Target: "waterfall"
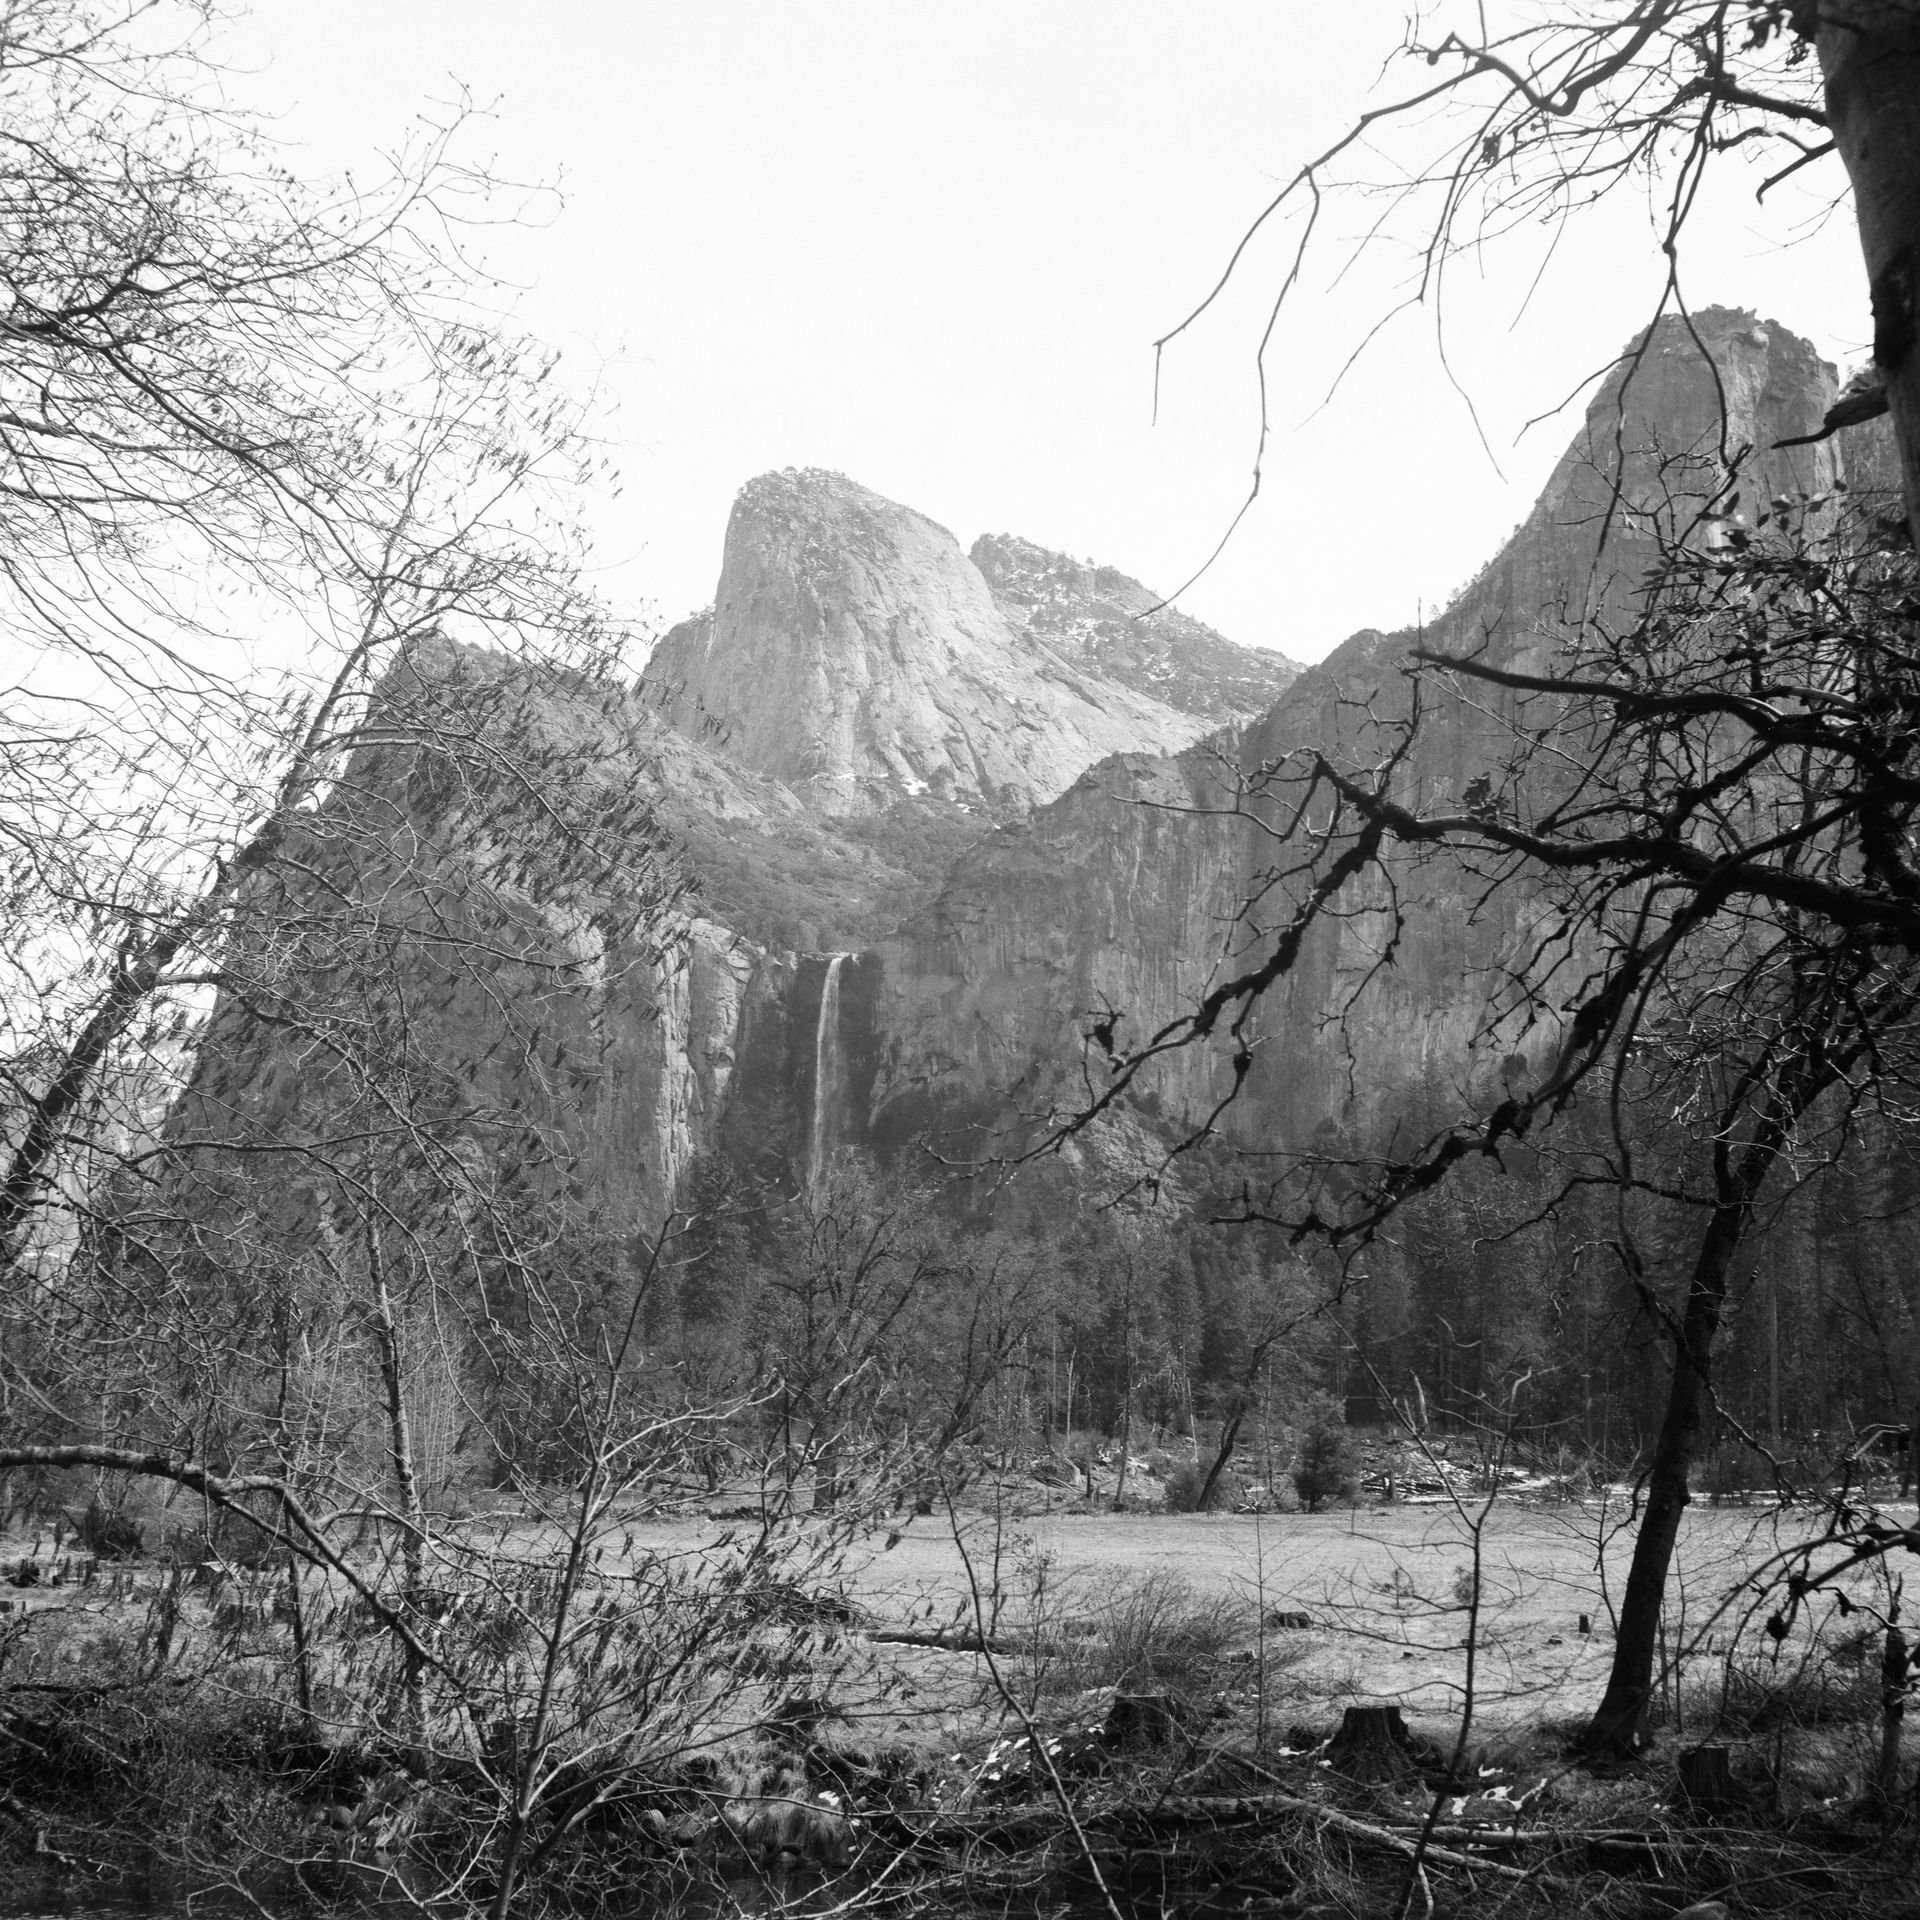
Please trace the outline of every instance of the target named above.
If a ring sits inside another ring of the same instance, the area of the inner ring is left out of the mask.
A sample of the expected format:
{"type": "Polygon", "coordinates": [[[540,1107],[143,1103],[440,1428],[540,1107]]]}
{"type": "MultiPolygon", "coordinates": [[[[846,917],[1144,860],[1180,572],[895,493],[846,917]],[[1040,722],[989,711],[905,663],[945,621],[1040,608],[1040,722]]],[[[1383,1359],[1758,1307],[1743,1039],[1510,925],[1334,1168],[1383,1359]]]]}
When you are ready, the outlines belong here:
{"type": "Polygon", "coordinates": [[[839,972],[846,955],[837,952],[829,959],[823,983],[817,1023],[812,1121],[809,1142],[808,1170],[809,1186],[817,1189],[823,1177],[831,1148],[830,1129],[833,1093],[839,1070],[839,972]]]}

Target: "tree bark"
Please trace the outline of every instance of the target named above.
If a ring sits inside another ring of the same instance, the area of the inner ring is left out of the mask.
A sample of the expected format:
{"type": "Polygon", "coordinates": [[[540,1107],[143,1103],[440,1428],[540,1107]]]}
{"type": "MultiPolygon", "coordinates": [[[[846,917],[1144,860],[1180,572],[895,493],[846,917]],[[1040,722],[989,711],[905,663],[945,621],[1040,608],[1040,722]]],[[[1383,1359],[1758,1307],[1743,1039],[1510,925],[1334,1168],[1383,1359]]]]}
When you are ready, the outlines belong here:
{"type": "Polygon", "coordinates": [[[1119,1440],[1119,1462],[1111,1510],[1116,1514],[1122,1511],[1129,1463],[1134,1384],[1133,1329],[1133,1264],[1129,1255],[1126,1290],[1123,1299],[1123,1401],[1119,1440]]]}
{"type": "Polygon", "coordinates": [[[1730,1765],[1730,1751],[1726,1746],[1704,1745],[1682,1752],[1677,1761],[1677,1793],[1688,1809],[1708,1817],[1715,1817],[1733,1810],[1739,1798],[1730,1765]]]}
{"type": "Polygon", "coordinates": [[[1397,1705],[1346,1707],[1341,1725],[1327,1747],[1326,1760],[1333,1769],[1354,1779],[1366,1781],[1399,1781],[1418,1771],[1415,1743],[1397,1705]]]}
{"type": "Polygon", "coordinates": [[[277,1503],[292,1550],[341,1579],[373,1616],[427,1667],[434,1658],[418,1636],[413,1621],[395,1609],[348,1555],[328,1540],[328,1519],[310,1512],[283,1478],[269,1474],[216,1474],[203,1463],[161,1450],[142,1450],[83,1443],[59,1445],[0,1444],[0,1470],[85,1468],[166,1480],[210,1500],[222,1509],[267,1530],[247,1505],[251,1496],[265,1496],[277,1503]]]}
{"type": "Polygon", "coordinates": [[[1909,526],[1920,541],[1920,320],[1920,15],[1909,0],[1824,0],[1806,12],[1819,23],[1815,42],[1823,76],[1828,124],[1850,182],[1873,307],[1875,361],[1884,377],[1904,478],[1909,526]]]}
{"type": "MultiPolygon", "coordinates": [[[[406,1390],[404,1361],[380,1232],[378,1181],[370,1172],[366,1237],[373,1326],[385,1394],[390,1459],[401,1503],[402,1608],[413,1619],[422,1622],[426,1518],[420,1494],[406,1390]]],[[[405,1736],[419,1755],[425,1753],[424,1663],[415,1644],[404,1641],[401,1647],[401,1700],[405,1736]]]]}
{"type": "Polygon", "coordinates": [[[26,1103],[26,1125],[0,1179],[0,1277],[4,1277],[20,1255],[23,1232],[50,1175],[68,1121],[80,1106],[109,1051],[131,1027],[176,961],[216,928],[221,915],[249,881],[279,857],[300,810],[323,781],[327,765],[352,748],[352,729],[336,737],[333,731],[354,681],[378,642],[370,627],[349,652],[307,723],[278,784],[272,809],[234,853],[217,863],[198,897],[142,939],[129,933],[114,964],[109,984],[75,1039],[60,1054],[44,1091],[26,1103]]]}
{"type": "Polygon", "coordinates": [[[1890,1818],[1898,1805],[1902,1725],[1905,1717],[1907,1687],[1912,1668],[1912,1658],[1907,1639],[1897,1624],[1890,1621],[1885,1632],[1882,1666],[1882,1735],[1875,1780],[1875,1795],[1885,1815],[1890,1818]]]}
{"type": "Polygon", "coordinates": [[[1640,1744],[1643,1717],[1651,1691],[1665,1586],[1683,1513],[1690,1500],[1689,1471],[1699,1451],[1711,1393],[1711,1362],[1734,1260],[1749,1227],[1760,1190],[1776,1162],[1793,1122],[1829,1080],[1817,1055],[1772,1094],[1751,1140],[1737,1154],[1724,1137],[1714,1150],[1716,1202],[1697,1252],[1679,1325],[1673,1336],[1673,1374],[1646,1484],[1646,1500],[1619,1613],[1613,1661],[1603,1698],[1581,1740],[1587,1758],[1606,1760],[1630,1756],[1640,1744]]]}
{"type": "MultiPolygon", "coordinates": [[[[304,1609],[301,1557],[287,1533],[284,1513],[278,1531],[287,1541],[287,1604],[291,1629],[298,1709],[304,1737],[310,1740],[318,1738],[312,1703],[312,1661],[304,1609]]],[[[295,1483],[295,1460],[288,1427],[288,1408],[292,1377],[290,1330],[283,1315],[277,1333],[281,1361],[279,1397],[276,1419],[280,1471],[288,1486],[295,1483]]]]}
{"type": "Polygon", "coordinates": [[[1235,1449],[1239,1433],[1245,1418],[1246,1407],[1243,1403],[1236,1408],[1223,1427],[1215,1457],[1196,1498],[1195,1510],[1202,1513],[1208,1510],[1217,1484],[1235,1449]]]}
{"type": "Polygon", "coordinates": [[[1217,1453],[1196,1502],[1196,1511],[1207,1511],[1216,1486],[1234,1451],[1246,1416],[1255,1403],[1257,1382],[1261,1371],[1268,1363],[1278,1335],[1270,1334],[1255,1345],[1248,1365],[1243,1374],[1233,1410],[1223,1427],[1217,1453]]]}

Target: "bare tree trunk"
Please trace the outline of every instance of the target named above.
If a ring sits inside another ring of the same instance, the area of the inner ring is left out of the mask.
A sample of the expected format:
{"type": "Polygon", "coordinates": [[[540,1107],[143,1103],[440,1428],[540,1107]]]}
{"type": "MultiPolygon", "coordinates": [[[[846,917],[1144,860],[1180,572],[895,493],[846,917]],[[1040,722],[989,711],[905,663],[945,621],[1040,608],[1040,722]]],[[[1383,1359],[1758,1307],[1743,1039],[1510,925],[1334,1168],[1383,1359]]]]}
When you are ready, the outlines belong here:
{"type": "Polygon", "coordinates": [[[72,1042],[57,1052],[54,1070],[41,1094],[26,1102],[25,1125],[0,1179],[0,1274],[19,1256],[21,1234],[51,1172],[69,1120],[81,1106],[95,1073],[158,989],[169,968],[214,926],[221,912],[248,881],[278,858],[296,815],[320,781],[333,730],[355,676],[376,642],[370,628],[351,650],[306,725],[279,782],[272,810],[237,850],[218,864],[198,898],[142,938],[129,935],[116,958],[106,990],[72,1042]]]}
{"type": "MultiPolygon", "coordinates": [[[[1256,1403],[1259,1378],[1263,1368],[1269,1372],[1268,1407],[1271,1402],[1271,1356],[1282,1334],[1277,1331],[1258,1341],[1241,1378],[1232,1413],[1224,1423],[1216,1455],[1198,1496],[1196,1507],[1198,1511],[1206,1511],[1216,1486],[1234,1451],[1247,1414],[1256,1403]]],[[[1270,1458],[1267,1479],[1271,1486],[1270,1458]]]]}
{"type": "Polygon", "coordinates": [[[1826,1280],[1821,1221],[1819,1217],[1819,1201],[1817,1196],[1809,1237],[1813,1284],[1815,1372],[1812,1426],[1824,1435],[1829,1423],[1829,1348],[1826,1280]]]}
{"type": "Polygon", "coordinates": [[[1777,1456],[1782,1447],[1779,1290],[1780,1282],[1780,1263],[1776,1260],[1769,1273],[1767,1285],[1768,1320],[1767,1328],[1768,1388],[1768,1419],[1769,1443],[1777,1456]]]}
{"type": "Polygon", "coordinates": [[[824,1514],[834,1512],[839,1501],[841,1472],[839,1437],[833,1433],[813,1450],[813,1512],[824,1514]]]}
{"type": "Polygon", "coordinates": [[[1882,1737],[1876,1772],[1875,1794],[1885,1818],[1891,1821],[1898,1799],[1902,1723],[1905,1717],[1907,1684],[1912,1668],[1911,1654],[1905,1635],[1891,1618],[1885,1632],[1882,1667],[1882,1737]]]}
{"type": "MultiPolygon", "coordinates": [[[[418,1623],[423,1599],[426,1523],[418,1483],[405,1386],[403,1357],[380,1233],[377,1183],[370,1179],[367,1245],[373,1326],[385,1393],[390,1458],[400,1502],[403,1581],[402,1610],[418,1623]]],[[[402,1645],[402,1716],[406,1740],[425,1755],[424,1667],[414,1648],[402,1645]]]]}
{"type": "Polygon", "coordinates": [[[1248,1402],[1243,1399],[1236,1406],[1235,1410],[1223,1426],[1216,1454],[1196,1499],[1196,1511],[1206,1512],[1217,1485],[1234,1451],[1245,1418],[1248,1402]]]}
{"type": "MultiPolygon", "coordinates": [[[[275,1534],[286,1542],[289,1611],[297,1703],[304,1733],[309,1740],[317,1737],[312,1704],[312,1663],[305,1616],[300,1556],[287,1529],[284,1513],[280,1514],[275,1534]]],[[[296,1481],[294,1451],[289,1441],[288,1414],[292,1375],[289,1328],[283,1323],[279,1330],[281,1361],[277,1422],[280,1469],[289,1486],[296,1481]]]]}
{"type": "Polygon", "coordinates": [[[1920,17],[1909,0],[1821,0],[1817,8],[1808,1],[1800,10],[1806,25],[1818,24],[1816,43],[1824,81],[1827,121],[1851,184],[1873,309],[1875,361],[1885,380],[1904,476],[1909,522],[1920,545],[1920,315],[1920,17]]]}
{"type": "Polygon", "coordinates": [[[190,914],[135,951],[121,956],[101,1003],[65,1053],[44,1091],[27,1105],[27,1124],[0,1180],[0,1271],[16,1257],[18,1236],[53,1161],[69,1115],[80,1105],[94,1072],[111,1047],[128,1028],[197,923],[197,916],[190,914]]]}
{"type": "Polygon", "coordinates": [[[1710,1395],[1712,1350],[1725,1304],[1733,1263],[1751,1222],[1758,1193],[1778,1159],[1790,1125],[1827,1079],[1818,1065],[1807,1063],[1789,1088],[1773,1093],[1754,1137],[1735,1159],[1727,1141],[1715,1145],[1717,1201],[1698,1249],[1679,1325],[1673,1332],[1673,1373],[1646,1485],[1646,1500],[1619,1612],[1614,1656],[1606,1690],[1580,1744],[1588,1758],[1622,1758],[1636,1751],[1653,1678],[1665,1586],[1684,1509],[1690,1501],[1689,1472],[1699,1451],[1710,1395]]]}
{"type": "Polygon", "coordinates": [[[315,1738],[317,1730],[313,1712],[312,1689],[312,1659],[305,1614],[300,1555],[289,1546],[287,1561],[288,1602],[292,1638],[297,1702],[303,1731],[309,1739],[315,1738]]]}

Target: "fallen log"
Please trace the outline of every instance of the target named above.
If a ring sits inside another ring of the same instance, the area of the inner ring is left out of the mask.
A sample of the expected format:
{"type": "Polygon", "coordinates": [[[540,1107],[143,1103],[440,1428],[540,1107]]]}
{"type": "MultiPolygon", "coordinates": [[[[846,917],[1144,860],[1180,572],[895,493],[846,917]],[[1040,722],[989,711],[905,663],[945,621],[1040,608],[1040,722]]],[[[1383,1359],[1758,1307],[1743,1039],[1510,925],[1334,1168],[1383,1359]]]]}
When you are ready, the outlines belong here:
{"type": "MultiPolygon", "coordinates": [[[[1434,1844],[1421,1851],[1411,1838],[1292,1794],[1166,1798],[1155,1802],[1086,1809],[1078,1813],[1082,1828],[1090,1832],[1122,1827],[1160,1828],[1204,1823],[1215,1826],[1255,1823],[1276,1812],[1296,1813],[1362,1842],[1441,1864],[1517,1878],[1529,1877],[1529,1871],[1434,1844]]],[[[995,1813],[947,1815],[921,1821],[905,1810],[887,1809],[852,1816],[865,1825],[890,1827],[920,1843],[946,1846],[981,1840],[1015,1841],[1042,1837],[1065,1829],[1065,1818],[1056,1807],[1035,1803],[995,1813]]],[[[1511,1836],[1502,1829],[1496,1837],[1505,1844],[1511,1836]]]]}
{"type": "Polygon", "coordinates": [[[928,1648],[942,1651],[1009,1656],[1023,1650],[1015,1643],[969,1631],[952,1631],[866,1628],[863,1635],[870,1642],[928,1648]]]}
{"type": "Polygon", "coordinates": [[[166,1687],[183,1688],[194,1683],[188,1676],[160,1676],[148,1679],[82,1682],[40,1682],[24,1681],[0,1683],[0,1694],[35,1694],[60,1699],[68,1699],[166,1687]]]}

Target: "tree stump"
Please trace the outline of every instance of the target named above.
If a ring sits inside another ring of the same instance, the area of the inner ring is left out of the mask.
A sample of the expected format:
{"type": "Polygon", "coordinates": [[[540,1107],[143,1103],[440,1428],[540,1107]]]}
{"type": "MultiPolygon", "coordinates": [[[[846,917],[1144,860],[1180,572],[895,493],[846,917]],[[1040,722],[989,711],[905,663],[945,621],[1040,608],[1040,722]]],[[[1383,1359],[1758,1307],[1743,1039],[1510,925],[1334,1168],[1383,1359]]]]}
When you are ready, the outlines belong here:
{"type": "Polygon", "coordinates": [[[1108,1746],[1163,1745],[1172,1741],[1182,1730],[1182,1716],[1178,1702],[1166,1694],[1116,1694],[1110,1705],[1103,1729],[1103,1737],[1108,1746]]]}
{"type": "Polygon", "coordinates": [[[1700,1746],[1680,1752],[1677,1764],[1679,1798],[1692,1810],[1709,1818],[1731,1811],[1737,1804],[1739,1795],[1731,1774],[1729,1749],[1722,1746],[1700,1746]]]}
{"type": "Polygon", "coordinates": [[[1910,1678],[1916,1662],[1905,1636],[1897,1624],[1889,1623],[1885,1635],[1882,1663],[1882,1739],[1876,1774],[1875,1793],[1890,1820],[1899,1800],[1901,1735],[1910,1678]]]}
{"type": "Polygon", "coordinates": [[[1414,1738],[1404,1723],[1399,1706],[1347,1707],[1340,1727],[1327,1748],[1326,1757],[1332,1768],[1352,1779],[1369,1782],[1398,1781],[1420,1771],[1414,1738]]]}

